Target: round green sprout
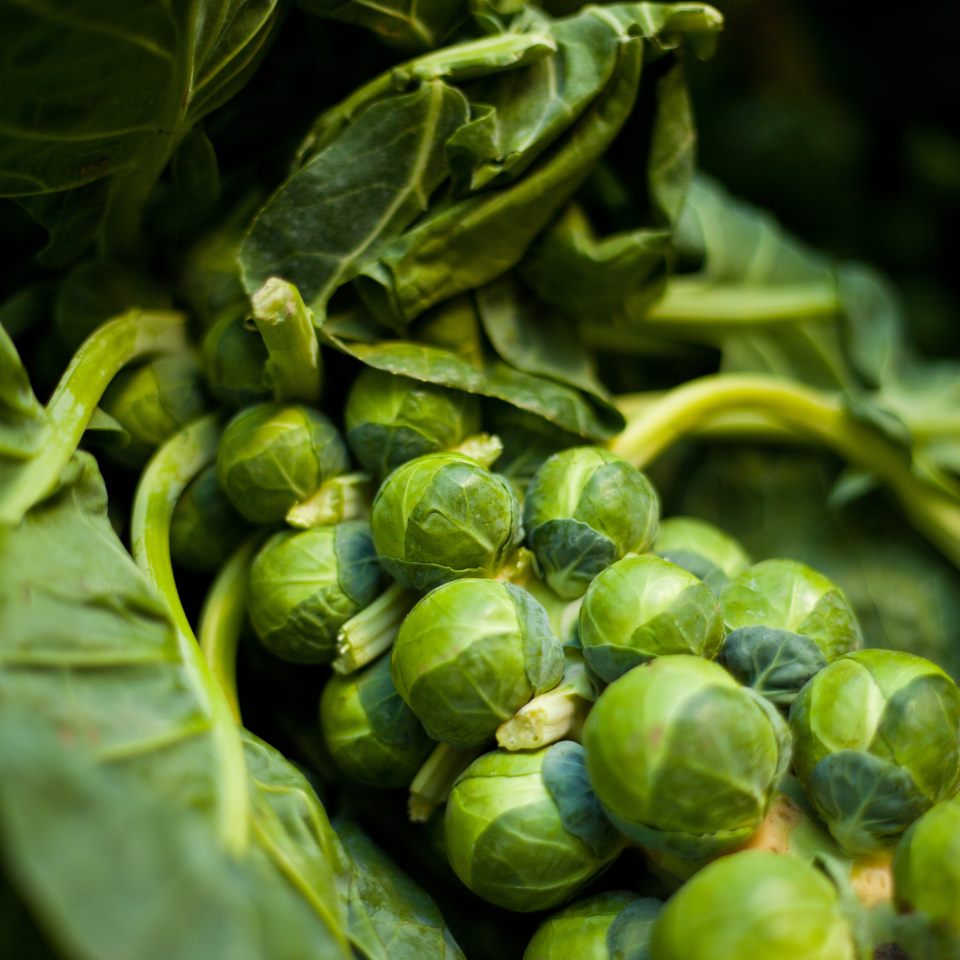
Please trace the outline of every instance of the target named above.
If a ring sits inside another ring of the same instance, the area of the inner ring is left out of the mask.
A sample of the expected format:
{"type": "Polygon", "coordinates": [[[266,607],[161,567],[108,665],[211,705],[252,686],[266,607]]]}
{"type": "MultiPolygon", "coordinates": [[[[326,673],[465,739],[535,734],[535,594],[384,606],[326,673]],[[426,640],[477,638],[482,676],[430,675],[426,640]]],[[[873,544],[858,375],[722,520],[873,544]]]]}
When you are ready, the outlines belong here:
{"type": "Polygon", "coordinates": [[[199,367],[192,355],[178,354],[158,358],[134,369],[123,371],[112,381],[99,406],[129,434],[129,444],[110,448],[111,458],[133,468],[141,467],[157,447],[192,420],[203,414],[208,409],[199,367]]]}
{"type": "Polygon", "coordinates": [[[744,851],[712,862],[687,882],[668,902],[653,926],[650,952],[652,960],[836,960],[856,960],[857,954],[853,933],[843,915],[836,890],[824,874],[796,858],[765,851],[744,851]]]}
{"type": "Polygon", "coordinates": [[[226,427],[217,452],[217,473],[221,486],[236,509],[250,522],[267,524],[282,521],[291,507],[309,498],[327,481],[345,472],[349,464],[345,444],[333,424],[323,415],[305,406],[293,404],[265,403],[245,409],[235,416],[226,427]]]}
{"type": "Polygon", "coordinates": [[[735,677],[753,687],[777,704],[789,705],[806,682],[829,662],[860,647],[862,639],[857,618],[841,590],[827,578],[802,563],[790,560],[775,559],[761,562],[740,573],[722,590],[721,601],[727,633],[720,659],[735,677]]]}
{"type": "Polygon", "coordinates": [[[392,653],[393,680],[398,691],[434,739],[460,747],[478,746],[493,738],[498,726],[535,696],[556,686],[563,676],[563,646],[552,633],[546,611],[529,593],[511,584],[491,580],[469,579],[449,583],[424,596],[403,620],[392,653]]]}
{"type": "Polygon", "coordinates": [[[933,805],[954,795],[960,784],[960,689],[939,667],[924,659],[904,652],[870,649],[845,655],[822,670],[804,688],[790,710],[790,723],[795,745],[794,768],[815,808],[841,846],[852,853],[866,853],[892,845],[909,825],[933,805]]]}
{"type": "Polygon", "coordinates": [[[187,487],[176,504],[171,521],[170,538],[171,555],[178,564],[188,569],[201,572],[212,572],[217,570],[229,556],[251,532],[251,528],[235,510],[219,485],[215,468],[211,466],[203,470],[187,487]]]}
{"type": "Polygon", "coordinates": [[[692,517],[678,516],[662,519],[652,550],[658,555],[688,570],[716,590],[720,589],[727,581],[748,568],[751,562],[749,555],[738,541],[711,523],[692,517]]]}
{"type": "Polygon", "coordinates": [[[246,323],[248,305],[245,299],[242,304],[225,310],[205,334],[201,346],[203,367],[209,391],[218,401],[228,406],[240,408],[268,399],[272,394],[266,371],[268,356],[265,344],[258,330],[246,323]]]}
{"type": "Polygon", "coordinates": [[[373,504],[371,523],[378,555],[386,571],[405,587],[424,592],[453,579],[496,575],[522,541],[522,529],[517,501],[508,483],[465,456],[455,453],[434,453],[409,461],[390,474],[380,487],[373,504]]]}
{"type": "Polygon", "coordinates": [[[623,958],[638,960],[647,956],[645,952],[654,922],[663,906],[662,901],[623,891],[612,891],[585,898],[562,909],[542,922],[524,952],[523,960],[613,960],[623,958]]]}
{"type": "Polygon", "coordinates": [[[741,687],[721,666],[696,656],[666,656],[634,669],[605,688],[587,718],[583,736],[591,782],[609,817],[625,834],[645,846],[693,858],[732,849],[745,841],[757,830],[789,765],[790,741],[786,725],[773,706],[749,688],[741,687]]]}
{"type": "Polygon", "coordinates": [[[665,560],[651,556],[623,558],[598,575],[587,591],[580,611],[579,634],[585,658],[592,671],[604,681],[612,682],[637,665],[663,655],[687,653],[710,658],[715,657],[723,642],[723,629],[719,603],[714,593],[691,573],[665,560]]]}
{"type": "Polygon", "coordinates": [[[383,657],[365,669],[347,676],[333,674],[325,685],[320,702],[320,720],[323,737],[335,763],[349,778],[378,787],[403,787],[409,784],[435,745],[426,734],[420,722],[399,696],[392,682],[389,657],[383,657]]]}
{"type": "Polygon", "coordinates": [[[596,575],[630,551],[643,552],[652,544],[659,520],[659,503],[655,490],[645,475],[617,455],[598,447],[581,446],[564,450],[549,457],[538,470],[527,490],[524,509],[524,521],[529,545],[548,585],[564,599],[574,599],[582,595],[596,575]]]}
{"type": "Polygon", "coordinates": [[[893,861],[895,899],[899,909],[910,913],[919,912],[930,921],[955,937],[960,937],[960,817],[960,802],[955,800],[937,804],[917,820],[907,831],[899,842],[893,861]]]}
{"type": "Polygon", "coordinates": [[[345,416],[347,442],[359,462],[368,472],[383,477],[403,463],[429,453],[452,449],[469,436],[480,431],[480,402],[478,397],[367,367],[361,372],[353,384],[346,401],[345,416]]]}
{"type": "Polygon", "coordinates": [[[624,843],[604,816],[588,784],[580,745],[565,741],[531,753],[490,752],[477,759],[459,776],[449,796],[444,819],[444,836],[449,862],[458,876],[471,891],[492,903],[519,912],[543,910],[563,902],[614,860],[624,843]]]}
{"type": "Polygon", "coordinates": [[[250,569],[248,607],[251,624],[266,648],[285,660],[304,663],[329,663],[335,655],[337,632],[345,622],[374,600],[379,590],[380,573],[367,524],[361,521],[348,521],[340,524],[301,531],[282,531],[271,537],[255,557],[250,569]]]}

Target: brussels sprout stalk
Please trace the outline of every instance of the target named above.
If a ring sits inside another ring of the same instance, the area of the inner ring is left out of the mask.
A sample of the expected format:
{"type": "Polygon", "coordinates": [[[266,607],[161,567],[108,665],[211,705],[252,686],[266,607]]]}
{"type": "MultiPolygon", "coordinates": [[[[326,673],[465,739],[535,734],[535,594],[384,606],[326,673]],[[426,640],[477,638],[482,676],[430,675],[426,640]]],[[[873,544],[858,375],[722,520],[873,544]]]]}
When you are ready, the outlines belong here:
{"type": "Polygon", "coordinates": [[[440,742],[429,756],[414,778],[409,787],[408,808],[409,820],[414,823],[425,823],[437,808],[447,800],[456,778],[484,751],[480,749],[462,749],[440,742]]]}
{"type": "Polygon", "coordinates": [[[287,281],[275,277],[267,280],[251,298],[254,320],[268,351],[267,372],[277,400],[316,404],[320,397],[322,381],[322,361],[310,311],[304,303],[298,289],[287,281]]]}
{"type": "Polygon", "coordinates": [[[286,514],[285,520],[289,525],[302,529],[338,523],[345,520],[369,518],[373,492],[371,477],[367,473],[356,472],[333,478],[322,485],[318,491],[305,500],[293,505],[286,514]]]}
{"type": "Polygon", "coordinates": [[[461,453],[488,469],[498,460],[504,449],[503,444],[498,436],[485,433],[480,433],[466,438],[458,445],[452,448],[452,452],[461,453]]]}
{"type": "Polygon", "coordinates": [[[566,661],[564,678],[559,686],[532,699],[511,718],[499,726],[496,735],[498,745],[507,751],[532,750],[565,739],[579,741],[584,721],[597,695],[597,691],[587,671],[581,651],[569,649],[565,650],[566,661]]]}
{"type": "Polygon", "coordinates": [[[622,397],[624,406],[644,409],[610,445],[612,450],[642,469],[676,441],[698,430],[703,424],[731,413],[758,412],[802,436],[815,440],[879,477],[896,494],[914,525],[955,564],[960,566],[960,492],[950,492],[920,479],[913,471],[909,456],[898,446],[886,439],[879,431],[859,422],[845,409],[842,399],[782,379],[761,375],[718,374],[695,379],[662,395],[658,401],[646,407],[635,397],[622,397]]]}
{"type": "Polygon", "coordinates": [[[17,524],[31,507],[54,489],[62,472],[76,449],[110,381],[125,364],[138,357],[158,353],[178,353],[186,348],[184,315],[176,312],[131,310],[103,324],[81,345],[61,378],[46,407],[46,416],[51,428],[42,447],[35,456],[23,461],[15,475],[6,481],[3,500],[0,510],[0,521],[17,524]]]}
{"type": "Polygon", "coordinates": [[[349,674],[372,662],[392,646],[401,623],[416,601],[418,595],[395,583],[389,587],[372,603],[345,623],[338,633],[336,656],[332,663],[333,670],[341,674],[349,674]]]}
{"type": "Polygon", "coordinates": [[[227,701],[236,722],[242,722],[236,685],[236,659],[238,643],[247,614],[247,593],[249,569],[252,558],[262,539],[262,534],[255,534],[239,547],[224,564],[214,580],[205,599],[199,620],[198,639],[205,658],[227,701]]]}
{"type": "Polygon", "coordinates": [[[215,416],[207,416],[193,423],[166,442],[151,459],[138,484],[131,521],[131,547],[135,561],[166,601],[177,629],[181,653],[209,706],[215,757],[219,770],[218,782],[222,785],[217,798],[219,828],[225,846],[231,853],[241,854],[249,842],[249,788],[241,741],[228,699],[208,668],[180,600],[175,581],[169,547],[170,522],[176,502],[191,479],[214,459],[220,432],[215,416]]]}

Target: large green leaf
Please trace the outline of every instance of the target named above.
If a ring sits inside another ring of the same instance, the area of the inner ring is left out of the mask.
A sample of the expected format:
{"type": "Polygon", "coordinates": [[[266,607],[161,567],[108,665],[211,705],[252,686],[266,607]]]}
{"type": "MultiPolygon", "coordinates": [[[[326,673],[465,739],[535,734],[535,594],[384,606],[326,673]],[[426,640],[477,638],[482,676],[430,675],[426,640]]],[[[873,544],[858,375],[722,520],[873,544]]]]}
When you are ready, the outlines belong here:
{"type": "Polygon", "coordinates": [[[0,108],[0,195],[29,198],[28,207],[53,233],[56,242],[73,233],[64,251],[69,255],[83,248],[106,216],[108,239],[126,253],[138,240],[137,230],[144,201],[179,143],[197,121],[230,97],[247,80],[268,38],[277,14],[277,0],[144,0],[136,5],[120,0],[13,0],[0,6],[0,76],[4,90],[0,108]]]}
{"type": "Polygon", "coordinates": [[[427,206],[430,195],[446,175],[444,143],[466,116],[467,102],[456,89],[437,79],[423,84],[413,92],[378,101],[366,108],[345,131],[295,172],[258,214],[243,244],[240,254],[245,287],[251,295],[268,279],[276,275],[297,284],[306,302],[321,316],[335,290],[350,279],[427,206]]]}
{"type": "Polygon", "coordinates": [[[105,491],[92,460],[79,454],[75,479],[32,510],[18,526],[0,528],[0,706],[18,721],[2,724],[0,803],[4,855],[15,881],[36,914],[74,955],[135,960],[150,958],[347,958],[345,918],[335,885],[345,866],[323,809],[304,778],[271,748],[235,728],[191,640],[178,632],[164,603],[126,554],[107,520],[105,491]]]}
{"type": "Polygon", "coordinates": [[[437,906],[428,893],[405,874],[372,841],[356,822],[340,815],[333,823],[337,833],[352,862],[347,902],[351,938],[369,960],[464,960],[464,955],[454,940],[437,906]]]}

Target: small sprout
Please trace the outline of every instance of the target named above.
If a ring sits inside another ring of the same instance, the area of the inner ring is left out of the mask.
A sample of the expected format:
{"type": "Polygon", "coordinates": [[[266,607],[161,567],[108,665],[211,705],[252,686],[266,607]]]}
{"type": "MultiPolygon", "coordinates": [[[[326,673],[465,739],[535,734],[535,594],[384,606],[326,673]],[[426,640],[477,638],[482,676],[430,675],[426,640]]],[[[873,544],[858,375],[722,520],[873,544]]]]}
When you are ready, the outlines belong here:
{"type": "Polygon", "coordinates": [[[115,377],[102,398],[101,409],[120,425],[129,437],[128,445],[109,447],[109,456],[118,462],[133,468],[142,467],[156,448],[191,421],[202,415],[208,407],[199,367],[195,359],[189,353],[158,357],[134,369],[124,370],[115,377]]]}
{"type": "Polygon", "coordinates": [[[960,689],[939,667],[924,659],[904,652],[870,649],[845,655],[823,669],[804,688],[790,710],[790,724],[795,743],[794,768],[816,810],[843,849],[856,853],[870,853],[895,844],[904,830],[933,805],[954,795],[960,783],[960,689]]]}
{"type": "Polygon", "coordinates": [[[735,539],[711,523],[692,517],[679,516],[662,519],[652,550],[658,555],[692,573],[718,592],[728,580],[746,570],[751,564],[750,558],[743,546],[735,539]]]}
{"type": "Polygon", "coordinates": [[[740,686],[721,666],[698,657],[682,655],[662,657],[628,672],[602,692],[585,723],[583,739],[592,784],[609,817],[625,834],[643,845],[690,859],[732,849],[746,841],[760,826],[790,759],[789,731],[774,707],[752,690],[740,686]]]}
{"type": "Polygon", "coordinates": [[[723,629],[719,603],[714,593],[691,573],[665,560],[653,556],[625,557],[611,566],[595,579],[585,595],[579,618],[579,635],[587,663],[597,676],[606,682],[612,682],[637,665],[663,655],[688,653],[713,659],[723,642],[723,629]]]}
{"type": "Polygon", "coordinates": [[[651,937],[651,956],[659,960],[854,960],[858,955],[852,930],[844,916],[836,889],[822,872],[800,860],[766,851],[743,851],[712,862],[687,882],[667,903],[654,924],[651,937]]]}
{"type": "Polygon", "coordinates": [[[778,705],[789,706],[805,683],[829,662],[860,647],[862,638],[857,618],[841,590],[827,578],[805,565],[796,561],[775,559],[761,562],[740,573],[722,590],[721,601],[727,634],[719,659],[736,678],[752,687],[778,705]]]}
{"type": "Polygon", "coordinates": [[[251,528],[235,510],[217,481],[215,468],[211,466],[202,471],[187,487],[177,503],[172,516],[170,534],[171,554],[176,563],[187,569],[202,572],[215,572],[251,532],[251,528]]]}
{"type": "Polygon", "coordinates": [[[551,689],[560,682],[563,670],[562,644],[552,634],[545,611],[525,590],[508,583],[470,578],[446,584],[423,597],[403,621],[392,652],[393,677],[397,689],[434,739],[462,747],[478,746],[491,739],[500,725],[536,695],[551,689]]]}
{"type": "Polygon", "coordinates": [[[225,309],[205,334],[201,346],[202,365],[208,389],[215,399],[229,407],[242,408],[271,398],[273,393],[267,375],[268,352],[262,337],[253,325],[246,322],[247,303],[243,302],[225,309]]]}
{"type": "Polygon", "coordinates": [[[541,923],[524,952],[523,960],[621,960],[628,958],[639,960],[648,956],[646,951],[654,922],[664,906],[661,901],[624,891],[610,891],[579,900],[553,914],[541,923]]]}
{"type": "Polygon", "coordinates": [[[251,522],[268,524],[282,521],[291,508],[315,495],[326,482],[345,472],[348,466],[347,449],[336,428],[324,415],[302,405],[267,403],[247,408],[235,416],[226,427],[217,454],[217,474],[222,487],[236,509],[251,522]]]}
{"type": "Polygon", "coordinates": [[[451,450],[480,430],[480,401],[476,396],[367,367],[359,374],[347,397],[345,412],[347,442],[360,464],[371,474],[383,477],[406,462],[429,453],[451,450]]]}
{"type": "Polygon", "coordinates": [[[409,784],[434,746],[416,717],[399,696],[391,679],[389,658],[382,658],[363,670],[346,677],[334,674],[326,682],[320,701],[320,723],[324,740],[337,766],[352,780],[378,787],[403,787],[409,784]]]}
{"type": "Polygon", "coordinates": [[[371,523],[378,555],[386,571],[402,585],[422,593],[448,581],[469,577],[494,577],[511,558],[523,538],[518,504],[508,483],[465,456],[455,453],[434,453],[412,460],[391,473],[381,486],[374,501],[371,523]]]}
{"type": "Polygon", "coordinates": [[[960,943],[960,801],[955,800],[938,803],[922,816],[908,829],[897,846],[893,865],[896,906],[903,912],[921,914],[935,929],[939,928],[960,943]]]}
{"type": "Polygon", "coordinates": [[[271,537],[257,554],[250,571],[248,608],[251,624],[266,648],[282,659],[303,663],[329,663],[335,655],[337,634],[343,624],[375,599],[379,589],[381,574],[373,548],[368,526],[363,521],[349,521],[338,525],[296,532],[282,531],[271,537]]]}
{"type": "Polygon", "coordinates": [[[659,504],[656,492],[644,474],[618,456],[601,448],[581,446],[556,453],[543,463],[527,489],[524,511],[524,521],[529,545],[535,555],[546,582],[561,598],[572,599],[581,596],[597,575],[629,552],[644,552],[652,543],[658,526],[659,504]]]}
{"type": "Polygon", "coordinates": [[[447,856],[456,874],[471,891],[495,905],[522,912],[547,909],[563,902],[606,867],[623,850],[623,840],[605,818],[588,783],[580,746],[567,741],[530,753],[491,752],[480,757],[456,780],[445,811],[444,833],[447,856]]]}

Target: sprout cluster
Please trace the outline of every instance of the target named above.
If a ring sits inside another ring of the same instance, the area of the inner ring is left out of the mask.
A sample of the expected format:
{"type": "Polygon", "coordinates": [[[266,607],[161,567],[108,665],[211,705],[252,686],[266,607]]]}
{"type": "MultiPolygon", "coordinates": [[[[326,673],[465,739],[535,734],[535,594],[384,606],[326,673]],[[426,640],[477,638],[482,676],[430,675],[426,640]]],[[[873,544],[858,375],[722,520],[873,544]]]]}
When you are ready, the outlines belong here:
{"type": "Polygon", "coordinates": [[[500,440],[487,434],[475,396],[368,368],[353,382],[345,412],[345,435],[309,402],[271,397],[271,383],[316,384],[321,366],[285,371],[236,311],[209,331],[204,356],[210,390],[242,408],[224,428],[215,460],[186,487],[173,512],[170,547],[179,567],[225,574],[245,557],[242,610],[265,651],[289,663],[320,665],[316,734],[331,769],[367,790],[406,790],[410,820],[442,825],[442,849],[458,880],[483,901],[520,913],[563,908],[540,922],[523,960],[773,960],[855,960],[865,925],[849,915],[850,898],[872,905],[895,897],[903,942],[938,960],[960,939],[953,907],[960,778],[960,690],[936,665],[913,655],[865,649],[858,619],[840,587],[818,571],[789,558],[752,562],[745,548],[718,527],[693,517],[660,517],[660,498],[647,477],[620,457],[553,430],[517,432],[530,417],[490,407],[515,434],[505,476],[496,470],[500,440]],[[592,885],[628,846],[641,850],[662,900],[592,885]],[[233,356],[220,373],[213,360],[233,356]],[[587,898],[568,902],[590,884],[587,898]]]}

